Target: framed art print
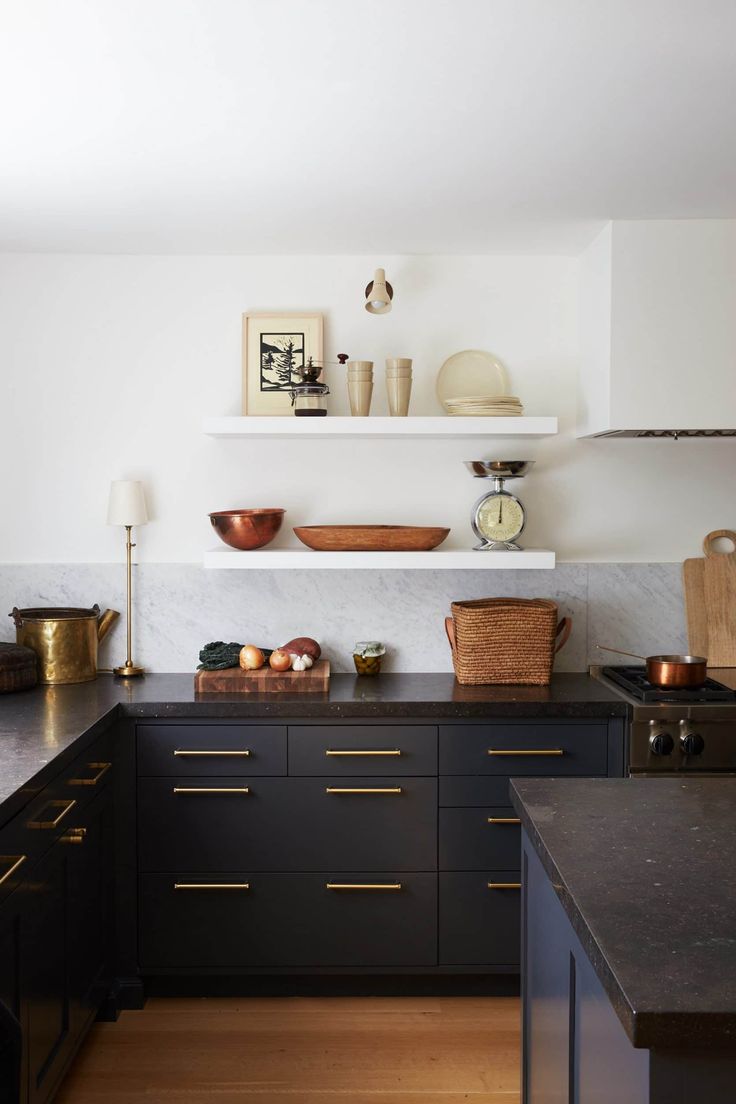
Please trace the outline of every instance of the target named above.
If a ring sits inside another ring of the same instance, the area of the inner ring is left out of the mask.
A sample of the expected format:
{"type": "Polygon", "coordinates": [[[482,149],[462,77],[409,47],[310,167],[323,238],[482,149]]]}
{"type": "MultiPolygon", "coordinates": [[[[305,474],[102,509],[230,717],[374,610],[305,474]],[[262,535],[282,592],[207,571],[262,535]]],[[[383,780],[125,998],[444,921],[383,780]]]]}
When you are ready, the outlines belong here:
{"type": "Polygon", "coordinates": [[[243,415],[286,415],[291,413],[290,388],[300,380],[296,370],[303,367],[309,357],[320,363],[323,358],[323,315],[285,311],[285,313],[243,314],[243,415]]]}

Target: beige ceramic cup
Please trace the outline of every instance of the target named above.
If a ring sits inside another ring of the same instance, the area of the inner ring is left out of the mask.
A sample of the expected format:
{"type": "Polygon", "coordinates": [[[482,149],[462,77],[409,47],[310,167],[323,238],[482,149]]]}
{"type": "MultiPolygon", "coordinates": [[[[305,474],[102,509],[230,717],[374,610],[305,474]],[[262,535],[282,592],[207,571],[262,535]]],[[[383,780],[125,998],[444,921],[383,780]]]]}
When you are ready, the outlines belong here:
{"type": "Polygon", "coordinates": [[[386,382],[389,410],[390,416],[407,416],[409,407],[412,383],[411,377],[387,377],[386,382]]]}
{"type": "Polygon", "coordinates": [[[390,370],[398,369],[411,371],[412,365],[412,358],[387,358],[385,362],[387,371],[390,370]]]}
{"type": "Polygon", "coordinates": [[[372,379],[354,379],[348,378],[348,391],[351,413],[352,416],[369,416],[373,388],[373,383],[372,379]]]}
{"type": "Polygon", "coordinates": [[[359,377],[367,374],[372,375],[373,369],[373,362],[369,361],[349,361],[347,363],[348,377],[359,377]]]}

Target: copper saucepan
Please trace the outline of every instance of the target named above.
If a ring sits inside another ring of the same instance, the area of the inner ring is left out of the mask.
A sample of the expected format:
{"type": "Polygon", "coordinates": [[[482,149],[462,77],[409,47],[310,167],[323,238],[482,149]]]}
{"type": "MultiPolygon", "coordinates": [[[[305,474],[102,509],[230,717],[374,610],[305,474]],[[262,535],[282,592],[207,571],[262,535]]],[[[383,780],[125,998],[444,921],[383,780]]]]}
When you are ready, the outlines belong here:
{"type": "Polygon", "coordinates": [[[676,654],[650,656],[646,657],[619,649],[596,645],[599,649],[645,661],[648,681],[658,687],[668,689],[696,689],[703,685],[707,678],[707,657],[676,654]]]}

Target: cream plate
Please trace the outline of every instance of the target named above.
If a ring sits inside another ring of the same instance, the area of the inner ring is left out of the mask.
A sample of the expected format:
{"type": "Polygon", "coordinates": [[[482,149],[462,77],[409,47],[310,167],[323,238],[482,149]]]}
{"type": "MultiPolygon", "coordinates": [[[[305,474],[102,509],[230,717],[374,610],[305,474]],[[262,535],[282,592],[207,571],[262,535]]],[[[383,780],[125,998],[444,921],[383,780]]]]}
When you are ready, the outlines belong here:
{"type": "Polygon", "coordinates": [[[506,395],[508,388],[508,380],[506,370],[502,362],[488,352],[477,350],[466,350],[455,354],[446,360],[439,371],[436,382],[436,395],[443,407],[448,400],[454,397],[483,395],[486,400],[506,395]]]}

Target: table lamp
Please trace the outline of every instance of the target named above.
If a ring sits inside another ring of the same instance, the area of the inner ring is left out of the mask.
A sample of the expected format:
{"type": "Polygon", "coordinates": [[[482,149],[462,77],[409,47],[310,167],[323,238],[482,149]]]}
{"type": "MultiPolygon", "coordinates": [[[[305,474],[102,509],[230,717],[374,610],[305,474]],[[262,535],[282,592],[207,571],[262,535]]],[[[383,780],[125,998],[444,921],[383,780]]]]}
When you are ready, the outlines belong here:
{"type": "Polygon", "coordinates": [[[132,549],[137,546],[131,542],[132,526],[145,524],[148,518],[143,487],[141,481],[123,480],[114,480],[111,484],[108,508],[107,525],[124,525],[126,532],[127,600],[127,652],[125,665],[113,668],[113,675],[127,677],[142,675],[145,669],[133,663],[131,654],[132,650],[132,549]]]}

